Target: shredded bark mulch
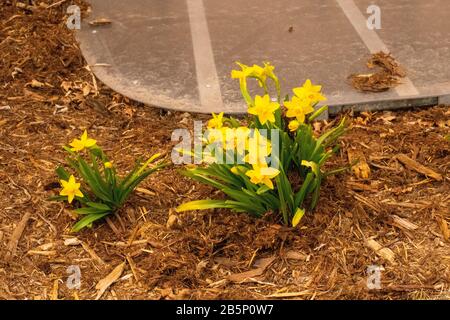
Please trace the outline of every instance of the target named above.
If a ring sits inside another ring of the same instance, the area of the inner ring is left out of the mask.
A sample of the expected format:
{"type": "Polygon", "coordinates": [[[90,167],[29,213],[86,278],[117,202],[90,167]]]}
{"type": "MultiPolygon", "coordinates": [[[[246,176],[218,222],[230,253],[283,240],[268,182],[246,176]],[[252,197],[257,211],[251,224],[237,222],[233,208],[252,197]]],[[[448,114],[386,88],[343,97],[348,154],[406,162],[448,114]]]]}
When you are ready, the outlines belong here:
{"type": "Polygon", "coordinates": [[[381,92],[386,91],[396,86],[401,83],[401,78],[406,78],[406,71],[404,70],[390,53],[379,52],[372,55],[367,62],[367,67],[370,69],[375,69],[376,72],[364,74],[353,74],[348,77],[353,87],[359,91],[364,92],[381,92]]]}
{"type": "MultiPolygon", "coordinates": [[[[68,232],[76,219],[68,206],[46,200],[60,190],[54,169],[65,160],[62,146],[87,129],[110,156],[122,173],[131,168],[136,157],[161,152],[170,154],[172,148],[171,133],[176,128],[192,128],[193,120],[207,120],[206,116],[167,112],[134,102],[107,88],[91,74],[70,31],[65,26],[66,6],[75,3],[84,6],[80,1],[67,1],[48,8],[53,1],[26,2],[30,7],[12,7],[12,1],[2,1],[0,13],[0,224],[0,299],[266,299],[448,299],[450,289],[449,196],[450,144],[445,137],[450,131],[450,110],[444,106],[409,111],[350,114],[352,126],[341,142],[341,152],[329,163],[329,168],[347,165],[349,157],[363,158],[358,170],[326,178],[317,211],[307,213],[299,227],[294,229],[281,226],[273,215],[258,219],[224,210],[176,214],[173,208],[188,200],[221,197],[217,193],[178,174],[179,167],[171,167],[148,178],[118,215],[110,220],[76,234],[68,232]],[[367,288],[367,270],[372,264],[382,268],[381,289],[367,288]],[[68,280],[78,266],[81,272],[81,288],[73,288],[68,280]]],[[[323,130],[333,122],[327,121],[315,125],[316,132],[323,130]]]]}

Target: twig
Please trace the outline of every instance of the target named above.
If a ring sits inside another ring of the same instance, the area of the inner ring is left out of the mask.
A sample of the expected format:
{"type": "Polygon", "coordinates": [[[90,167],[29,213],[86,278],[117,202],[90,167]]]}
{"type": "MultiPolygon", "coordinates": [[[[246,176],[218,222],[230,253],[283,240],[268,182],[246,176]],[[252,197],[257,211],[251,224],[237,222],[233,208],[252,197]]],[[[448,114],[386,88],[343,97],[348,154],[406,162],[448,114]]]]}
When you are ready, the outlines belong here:
{"type": "Polygon", "coordinates": [[[57,2],[46,7],[47,9],[51,9],[50,8],[58,6],[67,1],[68,0],[61,0],[57,2]]]}
{"type": "Polygon", "coordinates": [[[15,229],[8,244],[6,251],[5,258],[4,258],[6,262],[10,262],[14,255],[15,255],[19,241],[27,224],[27,223],[31,216],[31,212],[27,212],[22,218],[15,229]]]}

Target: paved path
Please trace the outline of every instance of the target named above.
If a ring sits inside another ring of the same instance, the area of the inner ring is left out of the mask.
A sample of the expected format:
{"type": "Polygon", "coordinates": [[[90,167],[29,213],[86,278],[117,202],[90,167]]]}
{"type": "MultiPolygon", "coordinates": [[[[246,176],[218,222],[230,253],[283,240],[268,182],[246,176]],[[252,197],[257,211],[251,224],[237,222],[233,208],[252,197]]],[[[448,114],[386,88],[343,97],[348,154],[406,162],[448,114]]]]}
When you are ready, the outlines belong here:
{"type": "Polygon", "coordinates": [[[251,64],[270,60],[275,66],[285,91],[300,85],[307,78],[323,85],[333,114],[344,107],[369,108],[396,108],[414,105],[427,105],[441,102],[450,103],[450,1],[444,0],[259,0],[90,0],[93,10],[91,16],[84,21],[78,35],[83,53],[90,65],[107,64],[92,67],[97,76],[111,88],[129,97],[147,104],[170,109],[197,112],[215,112],[242,113],[247,109],[240,95],[238,83],[229,77],[235,61],[251,64]],[[351,73],[366,73],[365,64],[370,54],[381,50],[390,51],[407,70],[408,76],[400,86],[387,92],[366,94],[357,92],[349,85],[347,78],[351,73]],[[367,26],[367,7],[377,4],[381,10],[381,30],[370,30],[367,26]],[[92,27],[86,23],[91,20],[104,17],[112,21],[111,25],[92,27]]]}

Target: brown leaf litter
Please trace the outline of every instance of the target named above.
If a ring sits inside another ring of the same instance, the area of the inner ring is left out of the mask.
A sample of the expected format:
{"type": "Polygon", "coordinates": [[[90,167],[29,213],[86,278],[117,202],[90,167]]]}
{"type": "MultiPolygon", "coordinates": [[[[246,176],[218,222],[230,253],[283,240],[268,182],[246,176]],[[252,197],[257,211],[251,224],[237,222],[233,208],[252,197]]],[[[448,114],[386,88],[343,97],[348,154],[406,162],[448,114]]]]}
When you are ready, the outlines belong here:
{"type": "Polygon", "coordinates": [[[360,74],[353,74],[349,76],[352,86],[359,91],[366,92],[382,92],[394,87],[401,83],[401,78],[406,77],[406,72],[403,67],[399,65],[399,64],[391,54],[380,51],[380,52],[371,55],[367,63],[367,67],[371,70],[376,69],[375,72],[360,74]]]}
{"type": "MultiPolygon", "coordinates": [[[[74,3],[86,8],[85,4],[78,0],[63,3],[51,7],[54,1],[44,0],[28,9],[13,8],[10,0],[5,0],[0,11],[0,106],[9,106],[0,110],[0,267],[0,299],[249,299],[447,299],[450,287],[449,198],[450,145],[446,138],[450,114],[445,106],[398,112],[361,113],[352,117],[352,127],[340,142],[341,150],[324,169],[348,165],[348,150],[364,155],[370,174],[368,179],[348,172],[327,177],[321,190],[321,198],[315,212],[308,212],[296,229],[281,226],[274,215],[259,219],[225,210],[190,212],[169,219],[170,210],[186,201],[223,196],[178,174],[179,167],[170,167],[149,177],[131,197],[123,209],[107,223],[99,223],[75,235],[69,232],[74,220],[71,206],[48,201],[48,197],[58,193],[59,185],[53,169],[64,160],[65,154],[61,147],[85,129],[102,145],[121,173],[129,171],[136,157],[172,151],[171,131],[180,127],[192,128],[193,120],[206,121],[207,116],[164,111],[134,102],[114,92],[93,77],[81,55],[72,33],[64,25],[67,5],[74,3]],[[370,265],[382,265],[382,290],[369,290],[366,285],[367,269],[370,265]],[[70,289],[66,284],[68,266],[77,265],[81,272],[81,289],[70,289]],[[408,165],[400,155],[405,155],[418,164],[442,176],[442,180],[436,179],[421,167],[408,165]],[[33,79],[46,85],[31,86],[33,79]]],[[[320,131],[339,118],[315,126],[320,131]]]]}

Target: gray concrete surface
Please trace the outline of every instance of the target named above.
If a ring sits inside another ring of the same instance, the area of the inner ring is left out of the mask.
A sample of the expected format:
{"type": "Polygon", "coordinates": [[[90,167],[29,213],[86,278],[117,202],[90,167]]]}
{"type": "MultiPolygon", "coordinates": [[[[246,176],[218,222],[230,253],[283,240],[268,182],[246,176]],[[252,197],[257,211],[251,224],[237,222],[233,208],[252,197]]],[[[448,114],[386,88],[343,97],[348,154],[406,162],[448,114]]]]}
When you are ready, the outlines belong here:
{"type": "Polygon", "coordinates": [[[238,83],[229,77],[235,61],[251,64],[270,60],[275,66],[286,94],[309,77],[314,83],[322,83],[332,114],[347,108],[363,110],[417,106],[448,102],[450,94],[450,0],[315,0],[245,0],[128,0],[89,0],[92,5],[92,13],[83,23],[77,35],[84,55],[96,75],[111,88],[131,98],[151,105],[169,109],[208,113],[213,112],[242,113],[247,110],[240,95],[238,83]],[[408,76],[399,87],[382,93],[359,93],[348,84],[347,77],[353,73],[366,72],[365,63],[370,54],[382,49],[390,51],[406,69],[408,76]],[[374,3],[381,8],[381,30],[369,30],[366,25],[366,8],[374,3]],[[111,25],[92,27],[87,22],[97,18],[107,18],[112,21],[111,25]]]}

